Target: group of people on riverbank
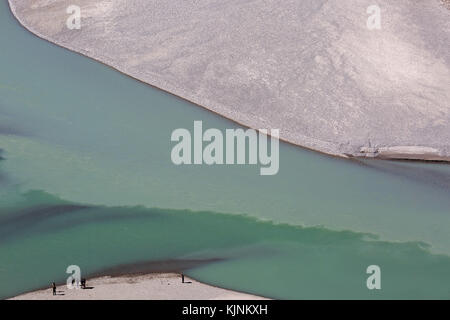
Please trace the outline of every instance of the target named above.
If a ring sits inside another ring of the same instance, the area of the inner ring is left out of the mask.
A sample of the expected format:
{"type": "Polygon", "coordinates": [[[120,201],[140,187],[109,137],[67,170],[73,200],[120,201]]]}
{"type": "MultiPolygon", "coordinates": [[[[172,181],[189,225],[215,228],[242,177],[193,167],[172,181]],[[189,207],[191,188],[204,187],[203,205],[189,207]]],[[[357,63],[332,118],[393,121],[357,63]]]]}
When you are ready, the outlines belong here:
{"type": "MultiPolygon", "coordinates": [[[[55,282],[52,282],[52,286],[51,284],[53,296],[56,296],[57,294],[57,287],[55,282]]],[[[84,279],[81,279],[80,284],[81,289],[86,289],[86,279],[82,278],[84,279]]],[[[72,280],[72,286],[75,286],[75,280],[72,280]]]]}
{"type": "MultiPolygon", "coordinates": [[[[53,296],[56,296],[57,294],[57,286],[55,282],[52,282],[51,287],[52,288],[52,292],[53,296]]],[[[86,289],[86,279],[82,278],[84,279],[81,279],[80,284],[81,289],[86,289]]],[[[181,279],[182,283],[185,283],[185,277],[183,273],[181,273],[181,279]]],[[[76,283],[76,281],[74,280],[72,280],[72,286],[75,287],[76,283]]],[[[188,283],[190,283],[189,281],[188,283]]]]}

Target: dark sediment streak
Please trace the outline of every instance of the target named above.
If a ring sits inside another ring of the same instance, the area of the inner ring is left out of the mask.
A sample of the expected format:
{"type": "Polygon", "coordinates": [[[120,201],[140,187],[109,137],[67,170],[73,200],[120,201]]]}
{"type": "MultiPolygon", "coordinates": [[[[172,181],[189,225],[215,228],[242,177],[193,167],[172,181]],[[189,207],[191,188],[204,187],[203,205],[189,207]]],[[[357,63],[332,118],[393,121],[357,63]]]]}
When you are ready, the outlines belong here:
{"type": "Polygon", "coordinates": [[[0,126],[0,135],[21,135],[21,132],[18,130],[14,128],[10,127],[0,126]]]}
{"type": "Polygon", "coordinates": [[[143,209],[141,210],[137,207],[129,207],[125,208],[117,207],[111,207],[93,206],[65,203],[60,204],[43,204],[31,207],[19,209],[1,209],[5,214],[0,217],[0,239],[3,241],[25,233],[30,234],[36,232],[51,232],[55,230],[59,230],[73,228],[77,226],[91,223],[106,222],[110,222],[116,220],[125,220],[141,218],[143,212],[147,213],[146,217],[156,218],[162,215],[162,210],[154,209],[143,209]]]}
{"type": "Polygon", "coordinates": [[[206,265],[207,264],[223,261],[225,259],[219,258],[211,258],[209,259],[173,259],[154,261],[146,261],[130,264],[119,265],[96,272],[89,275],[91,277],[109,276],[116,277],[127,275],[140,275],[152,273],[171,273],[169,272],[179,273],[194,268],[206,265]]]}
{"type": "MultiPolygon", "coordinates": [[[[5,183],[7,179],[5,174],[4,173],[0,171],[0,185],[5,183]]],[[[4,152],[3,149],[0,148],[0,162],[5,160],[5,157],[3,156],[4,152]]]]}
{"type": "MultiPolygon", "coordinates": [[[[0,217],[0,239],[3,241],[11,237],[11,236],[15,237],[19,235],[30,231],[34,227],[50,219],[64,214],[82,210],[88,208],[87,206],[73,205],[68,204],[68,205],[41,206],[17,210],[18,211],[1,209],[0,211],[6,211],[6,215],[0,217]]],[[[0,180],[1,182],[1,175],[0,180]]]]}
{"type": "MultiPolygon", "coordinates": [[[[394,160],[386,161],[380,161],[373,159],[375,160],[363,160],[360,162],[363,166],[390,174],[396,176],[410,180],[416,183],[425,184],[440,188],[446,190],[450,190],[450,171],[447,173],[435,170],[433,167],[426,167],[412,166],[415,164],[407,160],[403,161],[394,160]]],[[[447,165],[447,163],[442,163],[442,165],[447,165]]]]}

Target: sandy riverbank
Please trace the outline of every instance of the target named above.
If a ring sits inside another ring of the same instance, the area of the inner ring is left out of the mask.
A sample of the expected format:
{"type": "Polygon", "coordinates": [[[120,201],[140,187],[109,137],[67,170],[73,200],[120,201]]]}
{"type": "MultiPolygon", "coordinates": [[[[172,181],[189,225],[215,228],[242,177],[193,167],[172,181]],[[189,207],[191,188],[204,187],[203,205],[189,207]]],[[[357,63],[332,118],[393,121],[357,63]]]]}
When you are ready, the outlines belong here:
{"type": "Polygon", "coordinates": [[[364,27],[370,1],[327,1],[313,6],[310,1],[296,1],[280,4],[276,1],[255,1],[249,4],[227,0],[218,6],[213,0],[200,3],[177,1],[168,3],[140,0],[80,0],[83,28],[73,31],[66,27],[68,0],[41,1],[9,0],[13,13],[23,26],[43,39],[95,59],[139,80],[183,98],[243,125],[254,128],[279,128],[281,139],[290,143],[336,156],[450,161],[450,90],[450,57],[448,53],[450,12],[438,1],[421,2],[380,0],[378,4],[382,10],[383,28],[377,32],[364,27]],[[377,148],[388,152],[364,153],[366,148],[377,148]]]}
{"type": "Polygon", "coordinates": [[[195,280],[185,277],[185,284],[181,280],[181,275],[173,273],[154,273],[156,274],[137,275],[113,277],[100,277],[87,280],[87,289],[73,289],[69,290],[64,284],[57,287],[57,295],[53,297],[51,288],[26,293],[13,298],[11,300],[122,300],[219,300],[257,300],[266,298],[220,288],[201,283],[195,280]]]}

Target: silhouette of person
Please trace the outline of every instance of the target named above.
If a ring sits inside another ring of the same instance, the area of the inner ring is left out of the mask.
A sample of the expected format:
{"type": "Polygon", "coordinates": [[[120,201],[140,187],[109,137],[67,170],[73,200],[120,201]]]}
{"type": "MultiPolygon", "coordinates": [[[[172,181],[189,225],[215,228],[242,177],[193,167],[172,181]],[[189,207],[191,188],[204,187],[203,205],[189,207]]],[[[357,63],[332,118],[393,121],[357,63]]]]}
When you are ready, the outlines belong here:
{"type": "Polygon", "coordinates": [[[184,274],[182,273],[181,275],[182,279],[182,283],[186,282],[184,280],[184,274]]]}
{"type": "Polygon", "coordinates": [[[53,281],[52,283],[52,290],[54,297],[56,294],[56,285],[53,281]]]}

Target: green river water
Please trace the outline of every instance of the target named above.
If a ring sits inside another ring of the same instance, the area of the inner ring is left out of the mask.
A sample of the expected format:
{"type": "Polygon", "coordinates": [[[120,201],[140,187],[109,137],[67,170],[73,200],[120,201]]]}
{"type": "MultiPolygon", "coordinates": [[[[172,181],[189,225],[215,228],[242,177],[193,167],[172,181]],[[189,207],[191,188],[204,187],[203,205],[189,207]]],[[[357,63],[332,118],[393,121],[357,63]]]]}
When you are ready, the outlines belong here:
{"type": "Polygon", "coordinates": [[[65,282],[67,265],[79,265],[84,276],[109,273],[110,267],[125,271],[137,265],[170,262],[194,278],[211,284],[275,298],[386,299],[450,299],[450,166],[445,164],[428,164],[415,162],[353,161],[333,158],[282,143],[280,147],[280,172],[274,176],[259,176],[259,166],[174,166],[170,160],[172,130],[179,128],[192,129],[194,120],[203,120],[203,126],[224,130],[238,125],[173,96],[136,81],[99,63],[39,39],[19,25],[10,12],[6,1],[0,1],[0,216],[0,299],[49,285],[52,281],[65,282]],[[366,267],[373,264],[381,266],[382,290],[367,290],[366,267]]]}

